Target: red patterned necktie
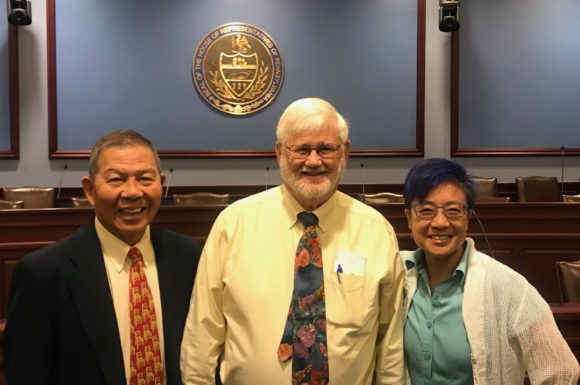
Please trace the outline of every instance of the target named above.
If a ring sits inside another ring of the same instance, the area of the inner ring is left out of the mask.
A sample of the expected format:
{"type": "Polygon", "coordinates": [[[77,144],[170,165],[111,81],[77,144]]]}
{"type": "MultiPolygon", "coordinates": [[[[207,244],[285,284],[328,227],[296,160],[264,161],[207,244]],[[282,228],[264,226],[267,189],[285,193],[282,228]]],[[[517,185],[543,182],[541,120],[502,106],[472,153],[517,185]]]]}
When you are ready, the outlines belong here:
{"type": "Polygon", "coordinates": [[[163,368],[154,302],[143,268],[143,258],[139,249],[134,247],[129,250],[128,256],[133,260],[130,272],[129,297],[130,301],[130,334],[131,340],[130,363],[130,385],[163,385],[163,368]]]}
{"type": "Polygon", "coordinates": [[[292,359],[292,385],[327,385],[329,381],[329,374],[326,329],[326,321],[322,256],[319,238],[316,231],[316,225],[319,219],[312,213],[302,212],[298,214],[299,221],[305,225],[305,231],[299,242],[295,255],[294,278],[294,287],[284,332],[278,350],[278,356],[281,361],[285,362],[292,359]]]}

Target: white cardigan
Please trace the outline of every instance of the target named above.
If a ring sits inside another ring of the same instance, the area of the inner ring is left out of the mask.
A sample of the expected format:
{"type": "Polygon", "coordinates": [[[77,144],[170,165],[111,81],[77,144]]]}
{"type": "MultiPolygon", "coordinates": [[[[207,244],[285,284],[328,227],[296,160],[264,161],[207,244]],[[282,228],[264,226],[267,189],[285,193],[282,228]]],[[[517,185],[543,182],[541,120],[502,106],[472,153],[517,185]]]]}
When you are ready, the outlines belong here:
{"type": "MultiPolygon", "coordinates": [[[[578,362],[558,329],[549,306],[534,287],[521,275],[498,261],[476,250],[472,239],[466,238],[469,251],[468,267],[465,283],[462,314],[471,350],[471,357],[474,381],[474,385],[523,385],[526,371],[532,384],[576,385],[580,371],[578,362]]],[[[407,310],[417,287],[417,272],[415,267],[407,271],[405,305],[407,310]]],[[[417,251],[402,251],[400,256],[404,259],[417,251]]]]}

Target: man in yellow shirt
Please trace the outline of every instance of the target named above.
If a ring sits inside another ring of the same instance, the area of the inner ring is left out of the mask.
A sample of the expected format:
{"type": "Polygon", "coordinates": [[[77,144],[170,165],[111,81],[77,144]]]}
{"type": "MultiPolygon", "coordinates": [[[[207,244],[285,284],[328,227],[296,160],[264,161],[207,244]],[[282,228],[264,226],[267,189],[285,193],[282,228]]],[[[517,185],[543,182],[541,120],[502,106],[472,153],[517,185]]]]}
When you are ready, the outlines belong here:
{"type": "Polygon", "coordinates": [[[182,379],[186,385],[214,384],[217,365],[223,385],[288,384],[297,383],[344,385],[368,385],[375,379],[376,384],[402,384],[405,377],[402,338],[403,320],[402,289],[404,273],[395,234],[391,226],[378,211],[336,190],[346,165],[350,147],[347,123],[331,104],[321,99],[309,98],[295,101],[284,112],[277,126],[276,154],[284,184],[234,203],[219,215],[210,233],[202,253],[185,328],[181,351],[182,379]],[[298,260],[297,245],[306,226],[297,220],[297,214],[305,211],[316,215],[318,221],[308,229],[316,235],[314,251],[322,258],[318,294],[322,294],[322,310],[308,326],[313,334],[303,333],[289,321],[295,290],[295,253],[298,260]],[[296,378],[293,366],[299,358],[283,354],[290,345],[281,343],[287,331],[296,344],[293,351],[304,348],[303,357],[315,358],[314,367],[324,368],[324,376],[310,366],[296,378]]]}

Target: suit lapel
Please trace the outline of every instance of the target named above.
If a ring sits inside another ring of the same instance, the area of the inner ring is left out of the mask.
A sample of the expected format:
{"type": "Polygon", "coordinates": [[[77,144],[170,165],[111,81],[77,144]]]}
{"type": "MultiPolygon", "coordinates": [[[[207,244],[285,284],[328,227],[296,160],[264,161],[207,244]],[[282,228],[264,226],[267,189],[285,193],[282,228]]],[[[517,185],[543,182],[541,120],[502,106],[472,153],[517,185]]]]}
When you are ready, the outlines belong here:
{"type": "MultiPolygon", "coordinates": [[[[156,262],[163,316],[163,325],[164,337],[171,334],[166,331],[170,326],[175,314],[175,306],[176,302],[173,297],[175,293],[179,293],[174,286],[175,278],[174,269],[176,268],[174,258],[176,251],[175,246],[167,242],[163,242],[160,232],[155,226],[151,226],[151,237],[155,253],[156,262]]],[[[165,340],[165,346],[169,341],[165,340]]]]}
{"type": "Polygon", "coordinates": [[[78,237],[78,245],[74,250],[79,250],[77,254],[69,256],[74,266],[73,272],[69,277],[69,285],[72,297],[89,341],[94,350],[108,384],[121,385],[126,385],[124,364],[115,312],[100,245],[94,225],[94,221],[92,221],[79,230],[78,237]]]}

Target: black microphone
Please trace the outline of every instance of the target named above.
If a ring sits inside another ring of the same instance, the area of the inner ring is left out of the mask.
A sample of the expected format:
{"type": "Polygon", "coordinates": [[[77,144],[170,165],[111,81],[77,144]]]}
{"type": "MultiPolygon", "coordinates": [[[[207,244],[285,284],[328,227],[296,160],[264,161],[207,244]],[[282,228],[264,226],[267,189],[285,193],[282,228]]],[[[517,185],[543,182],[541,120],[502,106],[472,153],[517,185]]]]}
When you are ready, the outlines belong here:
{"type": "Polygon", "coordinates": [[[364,203],[365,199],[365,167],[364,163],[361,163],[360,165],[362,172],[362,194],[361,199],[364,203]]]}
{"type": "Polygon", "coordinates": [[[59,182],[58,189],[57,187],[56,206],[58,207],[59,205],[60,195],[63,182],[63,178],[65,170],[69,167],[65,164],[63,167],[63,168],[60,173],[59,182]]]}
{"type": "Polygon", "coordinates": [[[269,186],[269,179],[268,181],[269,173],[269,169],[271,168],[267,167],[265,169],[265,190],[267,190],[269,186]]]}
{"type": "Polygon", "coordinates": [[[173,172],[173,171],[172,167],[169,171],[169,173],[166,179],[166,188],[164,198],[167,199],[169,190],[171,176],[173,172]]]}

